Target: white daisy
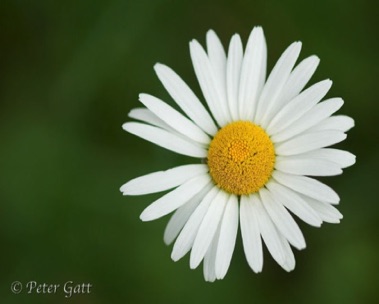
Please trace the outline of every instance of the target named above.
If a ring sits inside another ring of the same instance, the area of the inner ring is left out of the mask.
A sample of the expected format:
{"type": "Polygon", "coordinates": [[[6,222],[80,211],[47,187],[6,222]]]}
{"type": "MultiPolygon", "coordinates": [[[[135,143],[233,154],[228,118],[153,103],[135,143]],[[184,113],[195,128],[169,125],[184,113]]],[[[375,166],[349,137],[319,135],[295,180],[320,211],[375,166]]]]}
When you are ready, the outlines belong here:
{"type": "Polygon", "coordinates": [[[126,131],[174,152],[196,158],[195,164],[185,165],[135,178],[120,188],[124,195],[139,195],[163,191],[175,188],[154,202],[143,211],[140,217],[144,222],[154,220],[175,211],[166,228],[163,239],[167,245],[176,239],[171,257],[176,262],[190,251],[190,268],[196,268],[203,260],[205,281],[221,279],[226,275],[234,250],[238,228],[240,222],[244,251],[248,263],[254,272],[261,272],[263,266],[262,239],[275,261],[288,272],[295,268],[295,259],[290,245],[300,250],[306,247],[303,235],[290,212],[312,226],[319,227],[322,222],[338,223],[343,215],[332,205],[339,204],[339,197],[330,187],[308,176],[329,176],[341,174],[343,169],[355,163],[355,156],[348,152],[326,147],[342,141],[346,138],[345,132],[354,126],[353,118],[340,115],[331,117],[343,104],[342,98],[332,98],[321,102],[333,83],[329,80],[321,81],[302,91],[314,72],[319,62],[318,56],[310,56],[294,67],[302,46],[300,42],[293,43],[284,51],[266,81],[266,64],[267,52],[265,38],[261,27],[255,27],[251,33],[244,52],[240,37],[237,33],[231,38],[227,56],[219,39],[212,30],[206,35],[207,53],[196,40],[190,41],[190,52],[194,69],[210,113],[186,84],[173,70],[163,64],[156,64],[154,68],[162,84],[183,112],[179,112],[158,98],[147,94],[140,94],[139,99],[146,108],[133,109],[128,116],[142,122],[127,122],[122,126],[126,131]]]}

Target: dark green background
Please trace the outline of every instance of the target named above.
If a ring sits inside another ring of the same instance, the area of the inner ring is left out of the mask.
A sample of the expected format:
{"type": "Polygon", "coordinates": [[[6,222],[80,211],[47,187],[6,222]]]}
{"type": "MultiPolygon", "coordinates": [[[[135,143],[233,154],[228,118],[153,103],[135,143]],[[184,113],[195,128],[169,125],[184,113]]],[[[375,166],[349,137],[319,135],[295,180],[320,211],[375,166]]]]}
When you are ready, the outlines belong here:
{"type": "Polygon", "coordinates": [[[374,1],[348,1],[344,0],[320,1],[186,1],[161,0],[121,1],[39,1],[1,0],[0,8],[0,303],[298,303],[374,303],[379,299],[378,232],[378,86],[379,46],[377,8],[374,1]],[[201,97],[190,61],[188,43],[194,37],[204,44],[206,30],[212,28],[218,33],[225,46],[234,32],[240,33],[245,43],[253,25],[263,25],[268,45],[268,64],[270,69],[285,48],[296,39],[303,42],[302,58],[316,53],[321,59],[321,64],[311,82],[331,78],[335,82],[329,96],[342,96],[346,102],[340,113],[355,117],[356,127],[349,133],[348,140],[338,146],[357,154],[357,164],[338,177],[328,178],[327,182],[341,195],[340,211],[345,215],[341,225],[324,224],[320,230],[300,223],[307,241],[307,250],[296,252],[297,268],[288,274],[279,267],[266,252],[263,273],[256,275],[247,267],[239,235],[231,267],[225,279],[212,284],[203,282],[202,267],[194,271],[189,270],[188,257],[176,263],[170,260],[171,247],[164,246],[162,238],[167,218],[143,224],[139,219],[140,212],[157,196],[123,197],[118,188],[129,179],[152,171],[166,169],[192,160],[157,147],[122,131],[121,126],[131,108],[139,106],[138,93],[147,92],[168,100],[168,96],[154,74],[153,65],[160,61],[174,68],[201,97]],[[91,295],[75,295],[68,301],[62,291],[55,295],[11,294],[10,285],[15,280],[25,283],[32,280],[42,283],[63,284],[70,281],[93,284],[91,295]]]}

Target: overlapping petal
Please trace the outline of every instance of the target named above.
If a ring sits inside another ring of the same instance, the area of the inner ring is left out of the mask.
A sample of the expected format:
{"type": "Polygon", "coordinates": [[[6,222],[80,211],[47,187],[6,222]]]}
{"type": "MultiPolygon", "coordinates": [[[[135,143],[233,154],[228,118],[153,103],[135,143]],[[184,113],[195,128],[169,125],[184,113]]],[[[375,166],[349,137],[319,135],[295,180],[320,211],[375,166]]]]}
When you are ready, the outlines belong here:
{"type": "Polygon", "coordinates": [[[205,280],[210,282],[224,278],[230,266],[240,225],[244,251],[248,264],[254,272],[259,273],[263,267],[263,243],[277,263],[288,272],[295,268],[295,259],[291,246],[300,250],[306,247],[305,239],[292,214],[311,226],[320,227],[322,222],[339,223],[343,215],[333,206],[339,203],[340,198],[333,189],[312,177],[336,175],[355,163],[355,156],[349,152],[328,147],[345,139],[347,131],[354,126],[354,119],[343,115],[332,116],[343,104],[342,98],[332,98],[322,101],[332,85],[330,80],[321,81],[303,90],[314,73],[319,63],[318,56],[310,56],[295,66],[300,53],[301,43],[296,41],[287,48],[277,62],[266,82],[267,47],[262,27],[255,27],[250,33],[245,51],[239,34],[232,35],[226,55],[223,45],[214,31],[210,30],[206,36],[206,50],[194,39],[190,44],[190,53],[195,72],[209,112],[193,92],[173,70],[163,64],[156,64],[154,68],[163,85],[184,114],[152,95],[140,94],[140,100],[147,107],[133,109],[128,116],[141,122],[127,122],[122,126],[126,131],[174,152],[206,160],[210,143],[220,128],[230,123],[242,120],[252,122],[265,130],[274,146],[275,154],[274,169],[266,184],[256,192],[245,195],[229,194],[214,182],[206,163],[180,166],[166,171],[155,172],[133,179],[122,186],[120,190],[126,195],[139,195],[171,190],[147,207],[140,216],[143,221],[154,220],[175,211],[166,227],[164,238],[166,244],[174,243],[171,257],[175,262],[190,252],[190,268],[197,268],[202,261],[205,280]]]}

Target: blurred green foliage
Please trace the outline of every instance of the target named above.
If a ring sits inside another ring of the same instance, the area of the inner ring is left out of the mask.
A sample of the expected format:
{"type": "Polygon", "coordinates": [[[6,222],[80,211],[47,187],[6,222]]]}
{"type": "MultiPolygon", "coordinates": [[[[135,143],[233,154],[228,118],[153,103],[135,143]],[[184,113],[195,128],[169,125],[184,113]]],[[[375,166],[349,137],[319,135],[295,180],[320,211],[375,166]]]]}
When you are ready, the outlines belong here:
{"type": "Polygon", "coordinates": [[[250,1],[170,0],[48,1],[2,0],[0,4],[0,257],[0,303],[67,303],[64,293],[29,295],[24,291],[17,295],[10,291],[12,281],[63,284],[69,280],[79,283],[91,283],[94,287],[89,295],[73,295],[69,303],[378,303],[378,219],[379,207],[377,195],[378,145],[378,84],[379,49],[377,8],[376,1],[291,1],[270,0],[250,1]],[[201,97],[189,58],[188,43],[193,37],[204,43],[206,30],[213,27],[226,46],[231,35],[238,31],[245,41],[253,25],[262,25],[267,37],[270,69],[286,46],[297,39],[303,42],[302,58],[316,53],[321,59],[321,64],[312,82],[326,78],[335,80],[329,96],[342,96],[346,103],[340,112],[354,117],[357,125],[349,134],[348,140],[338,146],[357,154],[357,164],[339,177],[326,179],[341,196],[340,210],[345,215],[341,225],[324,224],[319,230],[300,223],[309,247],[304,251],[296,252],[297,268],[291,273],[285,273],[266,253],[263,273],[256,275],[247,266],[239,237],[229,273],[223,281],[210,284],[203,281],[201,267],[193,272],[188,268],[188,256],[176,264],[170,260],[171,247],[164,246],[162,237],[167,218],[149,223],[140,223],[139,214],[156,196],[123,197],[118,189],[127,180],[152,171],[166,169],[192,160],[164,150],[122,131],[121,126],[131,108],[139,106],[137,99],[139,92],[146,92],[170,100],[151,69],[156,62],[162,62],[174,68],[201,97]]]}

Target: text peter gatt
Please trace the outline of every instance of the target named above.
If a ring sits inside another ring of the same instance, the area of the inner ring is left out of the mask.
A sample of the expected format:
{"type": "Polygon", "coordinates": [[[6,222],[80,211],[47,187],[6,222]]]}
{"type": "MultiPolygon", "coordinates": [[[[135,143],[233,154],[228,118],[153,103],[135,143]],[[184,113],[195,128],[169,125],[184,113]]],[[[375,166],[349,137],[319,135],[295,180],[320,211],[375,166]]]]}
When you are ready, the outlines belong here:
{"type": "Polygon", "coordinates": [[[74,295],[83,294],[91,294],[92,283],[76,283],[72,281],[68,281],[63,284],[41,283],[35,281],[31,281],[27,282],[24,286],[21,282],[17,281],[12,283],[11,287],[12,293],[18,294],[22,292],[29,294],[56,294],[62,290],[66,298],[70,298],[74,295]]]}

